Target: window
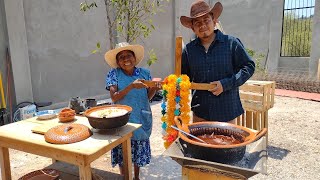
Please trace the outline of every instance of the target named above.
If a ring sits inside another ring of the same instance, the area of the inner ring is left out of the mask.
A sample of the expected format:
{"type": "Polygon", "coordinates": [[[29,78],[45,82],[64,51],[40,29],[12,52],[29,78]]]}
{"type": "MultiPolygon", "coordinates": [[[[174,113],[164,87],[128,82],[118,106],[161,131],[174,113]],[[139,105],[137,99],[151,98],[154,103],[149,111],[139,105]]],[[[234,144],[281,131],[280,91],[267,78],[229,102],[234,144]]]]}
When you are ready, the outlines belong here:
{"type": "Polygon", "coordinates": [[[310,57],[310,52],[311,48],[312,38],[313,18],[314,14],[315,0],[285,0],[284,3],[283,18],[282,31],[281,48],[281,52],[280,56],[285,57],[310,57]]]}

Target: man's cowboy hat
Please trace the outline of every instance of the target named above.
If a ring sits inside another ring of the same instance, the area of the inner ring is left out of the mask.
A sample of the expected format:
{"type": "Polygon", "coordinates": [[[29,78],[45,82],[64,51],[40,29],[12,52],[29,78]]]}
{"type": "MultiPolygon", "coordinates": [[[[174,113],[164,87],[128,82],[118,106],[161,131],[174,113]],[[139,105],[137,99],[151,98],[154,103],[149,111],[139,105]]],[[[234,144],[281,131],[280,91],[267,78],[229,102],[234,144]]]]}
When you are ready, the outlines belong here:
{"type": "Polygon", "coordinates": [[[190,11],[190,17],[185,16],[181,16],[180,19],[181,24],[186,27],[188,28],[192,28],[192,19],[200,17],[205,15],[209,13],[212,13],[214,18],[216,19],[221,15],[223,8],[222,4],[219,2],[215,3],[214,8],[213,6],[210,10],[210,6],[204,1],[202,0],[198,0],[193,3],[192,4],[190,11]]]}
{"type": "Polygon", "coordinates": [[[105,57],[106,62],[113,68],[115,68],[119,67],[117,63],[116,56],[119,52],[126,50],[130,50],[130,51],[134,52],[134,53],[136,60],[135,66],[141,62],[144,57],[144,47],[140,45],[130,45],[130,44],[126,42],[122,42],[118,44],[117,44],[115,48],[106,52],[105,57]]]}

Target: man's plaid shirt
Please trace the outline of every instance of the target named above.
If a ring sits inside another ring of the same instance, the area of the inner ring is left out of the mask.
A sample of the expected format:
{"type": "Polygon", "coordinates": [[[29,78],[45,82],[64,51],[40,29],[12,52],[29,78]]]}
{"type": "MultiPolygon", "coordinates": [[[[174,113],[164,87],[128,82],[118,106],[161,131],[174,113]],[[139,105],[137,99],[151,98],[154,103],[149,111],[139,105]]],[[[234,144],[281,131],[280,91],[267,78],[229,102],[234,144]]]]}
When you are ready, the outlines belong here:
{"type": "Polygon", "coordinates": [[[229,121],[239,116],[244,112],[239,95],[239,87],[247,81],[254,74],[255,65],[246,51],[243,45],[239,39],[228,35],[224,35],[221,31],[215,30],[216,35],[215,40],[210,46],[207,53],[205,52],[205,48],[203,47],[199,38],[196,39],[187,44],[183,51],[182,58],[182,74],[187,74],[192,82],[201,83],[209,83],[215,81],[220,81],[223,87],[224,92],[217,96],[213,95],[211,92],[198,90],[193,92],[193,96],[191,106],[196,106],[191,110],[199,117],[209,120],[214,120],[224,122],[229,121]]]}

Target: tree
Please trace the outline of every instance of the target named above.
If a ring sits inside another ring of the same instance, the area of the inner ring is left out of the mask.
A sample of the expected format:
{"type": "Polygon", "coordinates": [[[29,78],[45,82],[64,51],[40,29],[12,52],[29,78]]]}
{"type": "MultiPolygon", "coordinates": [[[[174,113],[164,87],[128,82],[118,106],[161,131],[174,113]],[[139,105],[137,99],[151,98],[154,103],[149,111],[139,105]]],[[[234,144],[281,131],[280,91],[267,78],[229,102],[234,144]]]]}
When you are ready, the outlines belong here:
{"type": "Polygon", "coordinates": [[[251,49],[247,48],[246,49],[246,50],[250,57],[254,59],[255,63],[255,72],[262,73],[260,72],[265,73],[266,71],[266,67],[260,63],[263,63],[261,62],[265,57],[265,55],[261,53],[258,54],[257,52],[251,49]]]}
{"type": "MultiPolygon", "coordinates": [[[[135,43],[137,39],[142,40],[150,36],[152,31],[155,29],[152,18],[156,13],[163,11],[163,6],[171,0],[104,0],[104,3],[107,17],[108,33],[108,37],[111,48],[113,49],[117,41],[117,37],[125,40],[129,43],[135,43]]],[[[80,4],[80,10],[84,12],[90,9],[98,6],[96,2],[90,2],[90,4],[86,1],[80,4]]],[[[149,66],[157,60],[157,57],[152,48],[149,52],[149,60],[146,62],[149,66]]],[[[100,43],[97,43],[96,48],[93,52],[94,54],[100,50],[100,43]]]]}

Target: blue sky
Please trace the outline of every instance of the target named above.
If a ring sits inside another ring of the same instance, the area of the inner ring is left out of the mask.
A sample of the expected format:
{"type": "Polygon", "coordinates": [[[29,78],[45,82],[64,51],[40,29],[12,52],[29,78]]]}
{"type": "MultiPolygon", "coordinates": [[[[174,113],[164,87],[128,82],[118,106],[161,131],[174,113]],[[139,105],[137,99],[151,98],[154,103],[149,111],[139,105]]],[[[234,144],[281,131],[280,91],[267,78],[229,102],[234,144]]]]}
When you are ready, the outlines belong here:
{"type": "MultiPolygon", "coordinates": [[[[284,8],[287,9],[303,7],[307,7],[315,6],[315,0],[285,0],[285,3],[284,8]]],[[[314,14],[314,7],[312,8],[303,9],[291,10],[291,11],[292,12],[296,14],[294,15],[301,17],[302,15],[308,17],[314,14]]],[[[287,11],[285,12],[290,12],[290,11],[287,11]]]]}

